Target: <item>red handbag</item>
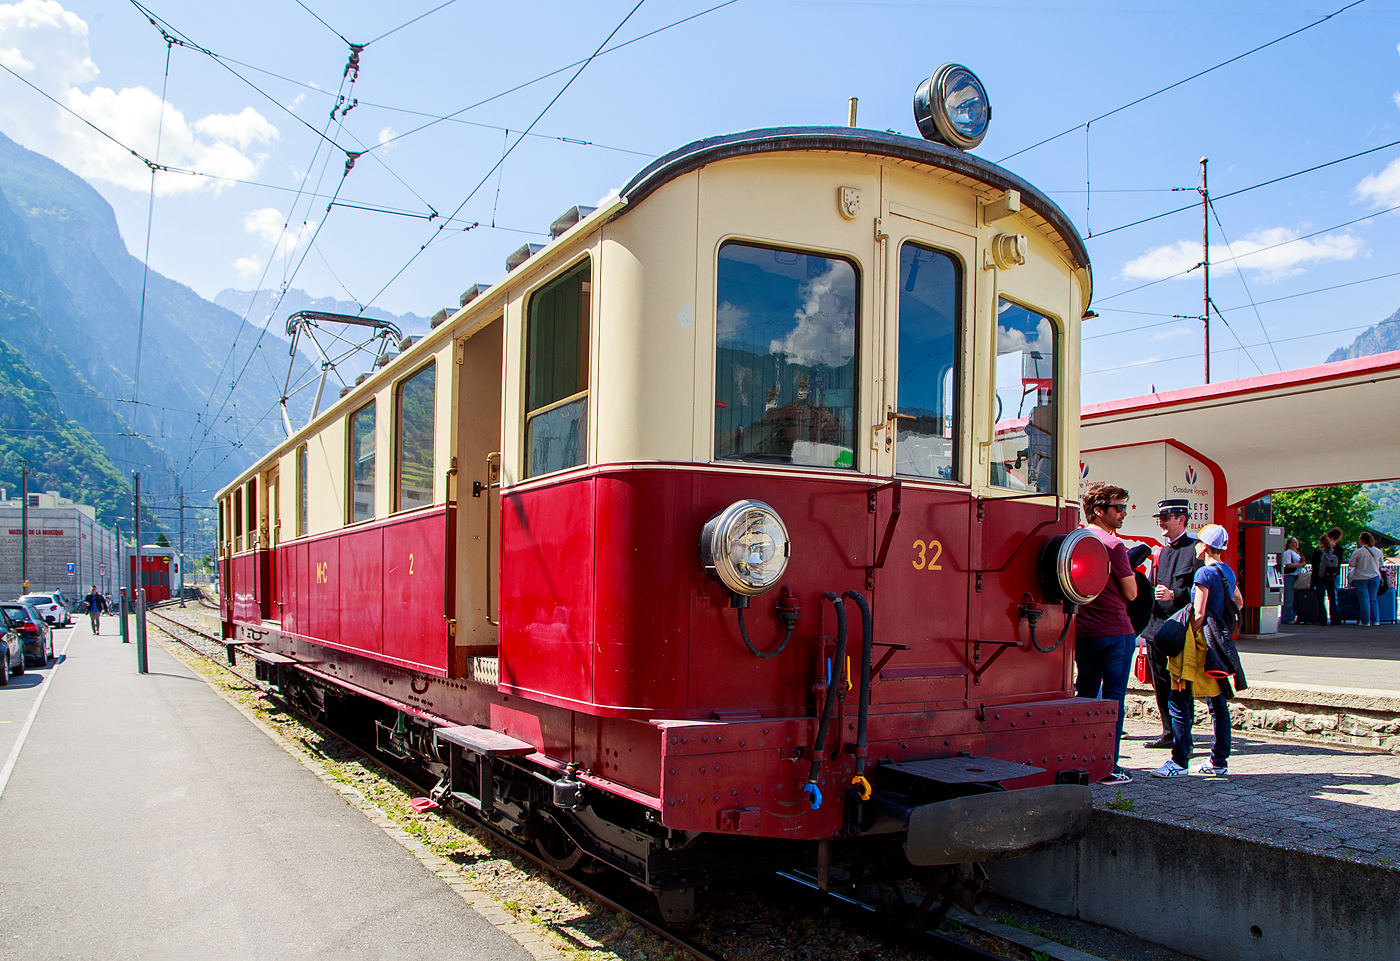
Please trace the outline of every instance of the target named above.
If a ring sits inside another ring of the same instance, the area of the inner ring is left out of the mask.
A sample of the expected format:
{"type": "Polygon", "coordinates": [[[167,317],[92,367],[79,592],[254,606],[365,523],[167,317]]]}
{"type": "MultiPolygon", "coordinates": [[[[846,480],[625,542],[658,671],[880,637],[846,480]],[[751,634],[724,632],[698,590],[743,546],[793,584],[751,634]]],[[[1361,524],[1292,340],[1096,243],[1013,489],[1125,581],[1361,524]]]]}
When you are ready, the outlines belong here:
{"type": "Polygon", "coordinates": [[[1146,647],[1146,643],[1142,642],[1138,647],[1135,658],[1134,667],[1135,678],[1142,684],[1150,684],[1151,680],[1150,667],[1146,647]]]}

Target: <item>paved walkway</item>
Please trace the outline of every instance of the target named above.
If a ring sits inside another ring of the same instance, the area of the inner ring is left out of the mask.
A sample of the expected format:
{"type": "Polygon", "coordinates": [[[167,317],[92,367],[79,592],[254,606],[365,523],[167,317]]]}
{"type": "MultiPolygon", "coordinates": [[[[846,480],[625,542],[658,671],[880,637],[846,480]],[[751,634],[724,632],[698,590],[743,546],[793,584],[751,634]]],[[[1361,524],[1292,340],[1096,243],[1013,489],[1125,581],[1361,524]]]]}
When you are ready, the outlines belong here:
{"type": "MultiPolygon", "coordinates": [[[[1094,786],[1096,805],[1119,803],[1135,813],[1161,821],[1400,869],[1400,757],[1388,754],[1268,740],[1234,734],[1228,777],[1216,778],[1198,775],[1167,780],[1149,776],[1171,753],[1145,747],[1145,742],[1160,735],[1160,725],[1128,720],[1122,750],[1122,765],[1135,776],[1134,784],[1094,786]]],[[[1208,754],[1212,740],[1210,723],[1198,720],[1194,729],[1196,755],[1192,767],[1208,754]]]]}
{"type": "Polygon", "coordinates": [[[0,800],[0,958],[182,958],[464,958],[483,961],[531,961],[523,947],[485,920],[401,846],[223,701],[207,684],[154,643],[150,648],[150,676],[136,674],[134,645],[120,645],[114,619],[105,619],[103,636],[93,637],[85,618],[55,645],[68,648],[64,661],[0,692],[0,756],[10,757],[36,698],[48,687],[0,800]]]}
{"type": "Polygon", "coordinates": [[[1247,677],[1254,686],[1302,686],[1323,689],[1346,689],[1400,692],[1400,624],[1365,627],[1351,624],[1338,626],[1282,625],[1280,634],[1240,639],[1238,645],[1247,677]]]}

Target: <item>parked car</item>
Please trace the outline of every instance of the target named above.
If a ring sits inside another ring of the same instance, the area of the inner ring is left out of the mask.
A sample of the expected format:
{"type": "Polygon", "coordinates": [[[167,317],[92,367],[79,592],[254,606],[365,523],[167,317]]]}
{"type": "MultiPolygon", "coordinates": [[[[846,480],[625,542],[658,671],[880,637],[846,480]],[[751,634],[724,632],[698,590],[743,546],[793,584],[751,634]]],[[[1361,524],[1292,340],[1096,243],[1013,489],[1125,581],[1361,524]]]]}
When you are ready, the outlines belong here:
{"type": "Polygon", "coordinates": [[[39,613],[33,604],[22,599],[0,603],[0,609],[14,625],[22,644],[22,663],[25,658],[40,666],[46,665],[53,656],[53,629],[39,613]]]}
{"type": "Polygon", "coordinates": [[[51,624],[64,627],[71,626],[72,622],[71,612],[65,603],[61,593],[51,592],[44,593],[34,593],[23,595],[19,600],[33,605],[44,620],[51,624]]]}
{"type": "Polygon", "coordinates": [[[11,613],[13,606],[7,605],[0,609],[0,619],[3,619],[3,627],[0,631],[0,687],[8,686],[11,674],[22,675],[25,670],[24,642],[21,637],[16,616],[11,613]]]}

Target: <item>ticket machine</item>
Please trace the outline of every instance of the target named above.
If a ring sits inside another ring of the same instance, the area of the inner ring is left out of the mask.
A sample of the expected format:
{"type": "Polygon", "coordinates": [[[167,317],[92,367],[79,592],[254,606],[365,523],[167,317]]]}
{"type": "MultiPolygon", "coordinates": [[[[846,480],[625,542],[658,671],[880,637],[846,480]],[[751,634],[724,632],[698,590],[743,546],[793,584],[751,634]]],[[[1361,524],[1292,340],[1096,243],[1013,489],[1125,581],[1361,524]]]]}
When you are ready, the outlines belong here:
{"type": "Polygon", "coordinates": [[[1239,584],[1244,602],[1242,633],[1277,633],[1279,616],[1283,599],[1283,582],[1281,556],[1285,548],[1286,540],[1283,528],[1265,525],[1251,525],[1243,528],[1243,549],[1240,560],[1239,584]]]}

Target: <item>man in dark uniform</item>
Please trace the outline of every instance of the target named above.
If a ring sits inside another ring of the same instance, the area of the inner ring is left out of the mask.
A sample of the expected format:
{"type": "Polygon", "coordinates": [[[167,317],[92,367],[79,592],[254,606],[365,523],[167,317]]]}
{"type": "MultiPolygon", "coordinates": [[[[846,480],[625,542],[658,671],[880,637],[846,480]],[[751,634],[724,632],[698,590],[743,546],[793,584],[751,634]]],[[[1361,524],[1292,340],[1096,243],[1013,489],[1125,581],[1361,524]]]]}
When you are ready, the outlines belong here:
{"type": "Polygon", "coordinates": [[[1173,737],[1170,726],[1168,704],[1171,682],[1166,659],[1151,642],[1158,625],[1188,605],[1195,571],[1201,562],[1196,557],[1194,536],[1187,531],[1191,503],[1183,497],[1160,500],[1155,518],[1169,543],[1160,550],[1154,572],[1154,597],[1153,618],[1141,636],[1148,641],[1147,647],[1155,696],[1163,729],[1161,737],[1149,743],[1148,747],[1169,749],[1173,747],[1173,737]]]}

